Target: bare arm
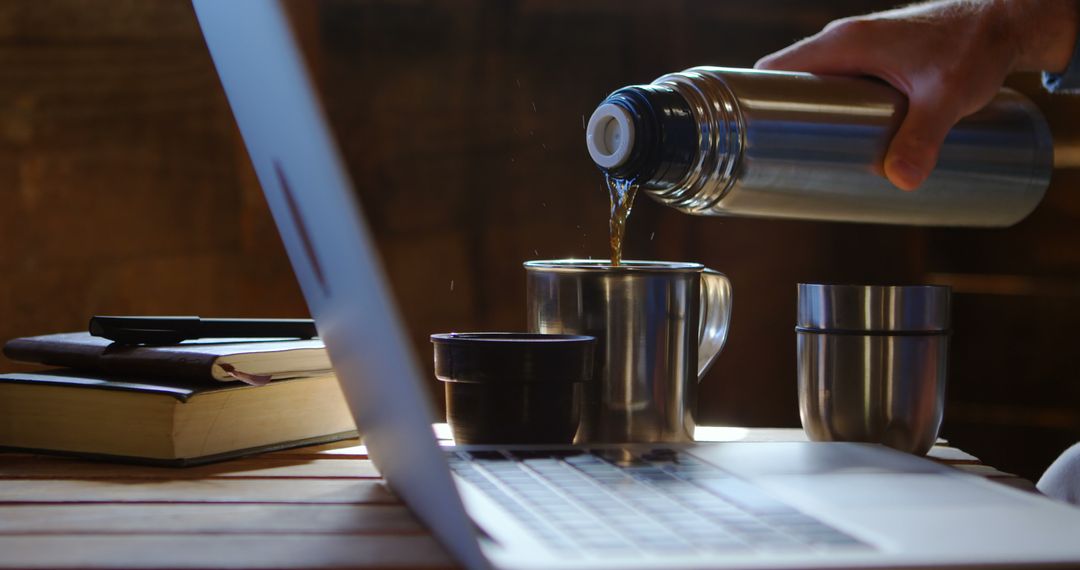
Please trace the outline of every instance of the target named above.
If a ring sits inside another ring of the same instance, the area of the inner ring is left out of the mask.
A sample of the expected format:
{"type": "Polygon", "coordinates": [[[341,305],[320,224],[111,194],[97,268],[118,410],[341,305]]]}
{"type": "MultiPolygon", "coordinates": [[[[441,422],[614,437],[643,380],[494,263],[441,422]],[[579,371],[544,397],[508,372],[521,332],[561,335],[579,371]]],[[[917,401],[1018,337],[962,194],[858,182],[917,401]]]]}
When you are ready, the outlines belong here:
{"type": "Polygon", "coordinates": [[[1076,0],[939,0],[894,10],[833,21],[817,34],[757,61],[756,68],[804,71],[826,74],[867,75],[883,79],[908,96],[908,111],[890,145],[882,168],[892,184],[905,190],[915,190],[933,170],[944,137],[957,121],[989,103],[1011,71],[1063,71],[1069,64],[1077,37],[1078,8],[1076,0]]]}

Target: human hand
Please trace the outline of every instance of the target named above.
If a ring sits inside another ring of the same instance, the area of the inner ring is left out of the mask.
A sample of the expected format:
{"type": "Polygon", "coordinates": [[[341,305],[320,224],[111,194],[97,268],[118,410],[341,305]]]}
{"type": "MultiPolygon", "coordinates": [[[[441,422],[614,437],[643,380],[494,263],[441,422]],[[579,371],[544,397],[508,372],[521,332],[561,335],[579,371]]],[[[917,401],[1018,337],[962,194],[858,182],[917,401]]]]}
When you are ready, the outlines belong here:
{"type": "Polygon", "coordinates": [[[882,169],[894,186],[912,191],[924,182],[936,164],[941,145],[950,129],[962,118],[982,108],[996,95],[1010,71],[1063,71],[1069,64],[1077,34],[1077,6],[1075,0],[940,0],[894,10],[838,20],[827,25],[822,31],[758,61],[754,68],[840,75],[866,75],[881,78],[908,97],[907,113],[889,145],[882,169]]]}

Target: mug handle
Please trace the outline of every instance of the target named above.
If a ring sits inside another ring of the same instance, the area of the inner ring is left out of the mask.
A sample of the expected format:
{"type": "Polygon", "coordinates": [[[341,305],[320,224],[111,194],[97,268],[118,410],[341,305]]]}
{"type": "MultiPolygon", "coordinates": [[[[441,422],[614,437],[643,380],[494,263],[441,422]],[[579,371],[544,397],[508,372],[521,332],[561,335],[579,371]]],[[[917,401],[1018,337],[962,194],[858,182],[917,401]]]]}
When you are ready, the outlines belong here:
{"type": "Polygon", "coordinates": [[[732,298],[732,289],[730,281],[725,275],[709,268],[705,268],[701,275],[698,360],[698,378],[699,382],[709,369],[726,342],[730,321],[732,298]]]}

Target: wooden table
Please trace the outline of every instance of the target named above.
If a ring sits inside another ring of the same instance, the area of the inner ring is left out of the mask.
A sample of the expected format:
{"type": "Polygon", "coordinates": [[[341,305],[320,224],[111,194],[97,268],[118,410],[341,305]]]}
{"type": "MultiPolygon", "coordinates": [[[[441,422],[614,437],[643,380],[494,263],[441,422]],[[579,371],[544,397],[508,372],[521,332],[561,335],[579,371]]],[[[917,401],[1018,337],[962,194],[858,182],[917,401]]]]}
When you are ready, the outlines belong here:
{"type": "MultiPolygon", "coordinates": [[[[207,466],[181,469],[131,466],[13,453],[0,453],[0,568],[292,568],[363,567],[445,568],[455,566],[444,550],[387,488],[357,440],[289,450],[207,466]]],[[[976,458],[942,442],[928,454],[936,460],[1011,485],[1032,489],[1031,483],[981,464],[976,458]]],[[[805,439],[799,429],[699,428],[698,439],[716,441],[792,441],[805,439]]],[[[436,426],[443,436],[446,426],[436,426]]]]}

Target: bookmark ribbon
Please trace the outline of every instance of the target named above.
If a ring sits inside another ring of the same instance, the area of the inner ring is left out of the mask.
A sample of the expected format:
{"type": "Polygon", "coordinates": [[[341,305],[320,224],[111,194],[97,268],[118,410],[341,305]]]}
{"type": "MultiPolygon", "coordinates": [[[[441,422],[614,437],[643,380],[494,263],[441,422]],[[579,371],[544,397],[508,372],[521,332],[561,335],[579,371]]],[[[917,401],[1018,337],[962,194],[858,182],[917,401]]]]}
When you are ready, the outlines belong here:
{"type": "Polygon", "coordinates": [[[254,386],[261,386],[269,383],[272,379],[272,375],[261,375],[246,373],[238,370],[232,365],[225,363],[219,363],[219,365],[227,375],[235,379],[254,386]]]}

